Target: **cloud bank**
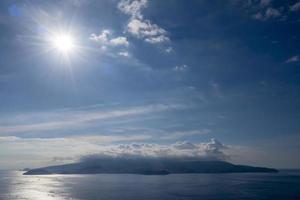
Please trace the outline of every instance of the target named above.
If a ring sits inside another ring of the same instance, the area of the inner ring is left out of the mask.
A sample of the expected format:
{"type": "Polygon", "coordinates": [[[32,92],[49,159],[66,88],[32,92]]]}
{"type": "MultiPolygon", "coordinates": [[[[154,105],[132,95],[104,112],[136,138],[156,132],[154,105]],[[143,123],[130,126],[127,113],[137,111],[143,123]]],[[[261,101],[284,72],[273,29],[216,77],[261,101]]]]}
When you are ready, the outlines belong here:
{"type": "Polygon", "coordinates": [[[121,144],[102,147],[101,151],[97,154],[85,156],[82,158],[103,158],[107,157],[122,158],[156,158],[165,159],[169,158],[176,159],[184,159],[207,160],[225,160],[229,158],[224,152],[228,147],[215,139],[211,139],[209,142],[197,143],[193,143],[186,141],[177,142],[172,144],[166,145],[161,144],[141,143],[121,144]]]}
{"type": "MultiPolygon", "coordinates": [[[[6,136],[0,137],[0,150],[4,156],[0,163],[4,166],[6,161],[10,164],[10,159],[19,159],[21,166],[32,167],[36,167],[59,164],[76,162],[81,159],[90,158],[96,159],[99,158],[145,158],[174,159],[205,160],[227,160],[230,156],[225,153],[230,148],[214,138],[207,142],[198,143],[194,143],[186,141],[181,141],[169,144],[149,143],[144,141],[150,139],[150,135],[140,135],[119,135],[111,136],[107,135],[99,136],[77,136],[61,138],[22,138],[14,136],[6,136]],[[34,156],[36,159],[29,162],[27,158],[34,156]]],[[[19,164],[15,162],[12,164],[19,164]]]]}

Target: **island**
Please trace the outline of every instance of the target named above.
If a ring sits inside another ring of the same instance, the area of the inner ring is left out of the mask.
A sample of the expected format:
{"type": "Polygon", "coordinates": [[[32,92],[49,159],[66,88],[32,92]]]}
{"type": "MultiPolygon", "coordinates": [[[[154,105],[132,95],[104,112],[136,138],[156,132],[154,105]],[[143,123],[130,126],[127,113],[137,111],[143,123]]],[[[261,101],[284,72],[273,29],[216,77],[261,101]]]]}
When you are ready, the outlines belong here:
{"type": "Polygon", "coordinates": [[[200,161],[194,160],[190,161],[178,160],[142,159],[103,159],[91,162],[81,162],[69,164],[45,167],[28,170],[24,175],[38,175],[61,174],[130,174],[153,175],[181,174],[190,173],[238,173],[257,172],[272,173],[279,172],[275,169],[262,167],[256,167],[244,165],[238,165],[223,161],[200,161]]]}

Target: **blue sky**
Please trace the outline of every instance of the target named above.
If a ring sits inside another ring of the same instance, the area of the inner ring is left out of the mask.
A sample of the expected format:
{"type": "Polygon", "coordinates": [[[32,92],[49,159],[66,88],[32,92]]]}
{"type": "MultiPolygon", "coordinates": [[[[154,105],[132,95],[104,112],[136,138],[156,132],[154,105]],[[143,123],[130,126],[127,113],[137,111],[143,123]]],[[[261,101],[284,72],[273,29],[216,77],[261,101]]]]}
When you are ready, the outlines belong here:
{"type": "Polygon", "coordinates": [[[252,164],[288,168],[300,168],[300,161],[296,159],[300,149],[299,121],[300,117],[300,53],[299,49],[300,41],[300,2],[268,0],[185,1],[112,0],[95,1],[81,0],[62,1],[1,1],[0,6],[0,157],[0,165],[4,168],[18,168],[24,166],[40,166],[74,161],[83,155],[107,152],[118,152],[126,145],[128,151],[152,156],[166,148],[173,155],[191,154],[202,157],[211,156],[213,150],[235,163],[252,164]],[[72,50],[66,53],[53,46],[52,35],[65,34],[73,36],[72,50]],[[150,145],[158,151],[150,151],[146,144],[150,145]]]}

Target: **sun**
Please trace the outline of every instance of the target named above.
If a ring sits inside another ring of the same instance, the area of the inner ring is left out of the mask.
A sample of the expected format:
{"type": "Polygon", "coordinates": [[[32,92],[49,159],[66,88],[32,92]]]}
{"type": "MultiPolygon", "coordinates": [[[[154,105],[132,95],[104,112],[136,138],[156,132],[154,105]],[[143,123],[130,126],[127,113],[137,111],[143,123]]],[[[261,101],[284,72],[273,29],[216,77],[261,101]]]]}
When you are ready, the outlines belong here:
{"type": "Polygon", "coordinates": [[[51,40],[52,45],[54,48],[55,49],[61,53],[66,54],[68,54],[75,50],[75,42],[74,37],[70,34],[65,33],[61,33],[53,36],[51,40]]]}

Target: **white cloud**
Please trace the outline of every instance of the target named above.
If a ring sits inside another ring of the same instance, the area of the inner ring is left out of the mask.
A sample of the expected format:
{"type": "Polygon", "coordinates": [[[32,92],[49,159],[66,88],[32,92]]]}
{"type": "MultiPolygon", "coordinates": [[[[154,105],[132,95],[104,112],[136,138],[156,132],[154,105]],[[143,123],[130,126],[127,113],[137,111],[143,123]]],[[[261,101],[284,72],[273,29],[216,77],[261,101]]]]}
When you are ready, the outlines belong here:
{"type": "Polygon", "coordinates": [[[294,56],[293,56],[287,59],[285,62],[288,63],[298,62],[300,60],[300,56],[296,55],[294,56]]]}
{"type": "Polygon", "coordinates": [[[130,57],[130,54],[126,51],[122,51],[117,54],[124,57],[130,57]]]}
{"type": "Polygon", "coordinates": [[[153,24],[148,20],[132,19],[127,25],[127,31],[137,37],[141,38],[145,38],[145,41],[152,43],[158,43],[166,41],[170,40],[169,39],[166,35],[165,37],[166,32],[164,29],[155,24],[153,24]]]}
{"type": "Polygon", "coordinates": [[[173,50],[173,48],[171,47],[169,47],[164,50],[168,53],[171,53],[173,50]]]}
{"type": "Polygon", "coordinates": [[[128,42],[127,38],[122,36],[123,37],[117,37],[110,40],[110,44],[114,46],[123,46],[121,45],[125,46],[129,46],[129,42],[128,42]]]}
{"type": "Polygon", "coordinates": [[[109,35],[111,34],[109,30],[104,30],[100,33],[102,34],[97,35],[93,33],[92,35],[91,33],[90,39],[97,42],[106,43],[108,40],[109,35]]]}
{"type": "Polygon", "coordinates": [[[148,19],[144,19],[144,17],[141,12],[141,10],[147,6],[147,1],[145,0],[121,0],[118,5],[118,8],[124,13],[130,15],[130,19],[127,25],[126,31],[136,37],[144,39],[145,41],[153,44],[166,42],[170,40],[168,36],[167,35],[167,31],[164,29],[153,23],[149,20],[148,19]]]}
{"type": "Polygon", "coordinates": [[[179,65],[174,67],[173,70],[177,72],[183,72],[188,70],[190,68],[185,64],[181,65],[179,65]]]}
{"type": "Polygon", "coordinates": [[[118,8],[124,13],[130,15],[134,18],[139,18],[139,19],[143,18],[143,14],[142,16],[141,11],[142,9],[147,7],[148,1],[146,0],[132,0],[134,1],[127,0],[123,0],[118,3],[118,8]]]}
{"type": "Polygon", "coordinates": [[[94,33],[91,34],[90,39],[91,40],[96,42],[102,45],[107,46],[125,46],[125,47],[129,46],[129,43],[126,37],[122,36],[117,37],[113,38],[112,35],[111,31],[107,30],[102,30],[102,32],[98,35],[94,33]]]}
{"type": "Polygon", "coordinates": [[[291,11],[295,12],[300,10],[300,2],[298,2],[296,3],[291,6],[290,7],[290,11],[291,11]]]}
{"type": "Polygon", "coordinates": [[[160,36],[149,37],[145,39],[145,41],[153,44],[157,43],[161,43],[167,41],[169,41],[169,38],[167,36],[163,35],[158,35],[160,36]]]}

